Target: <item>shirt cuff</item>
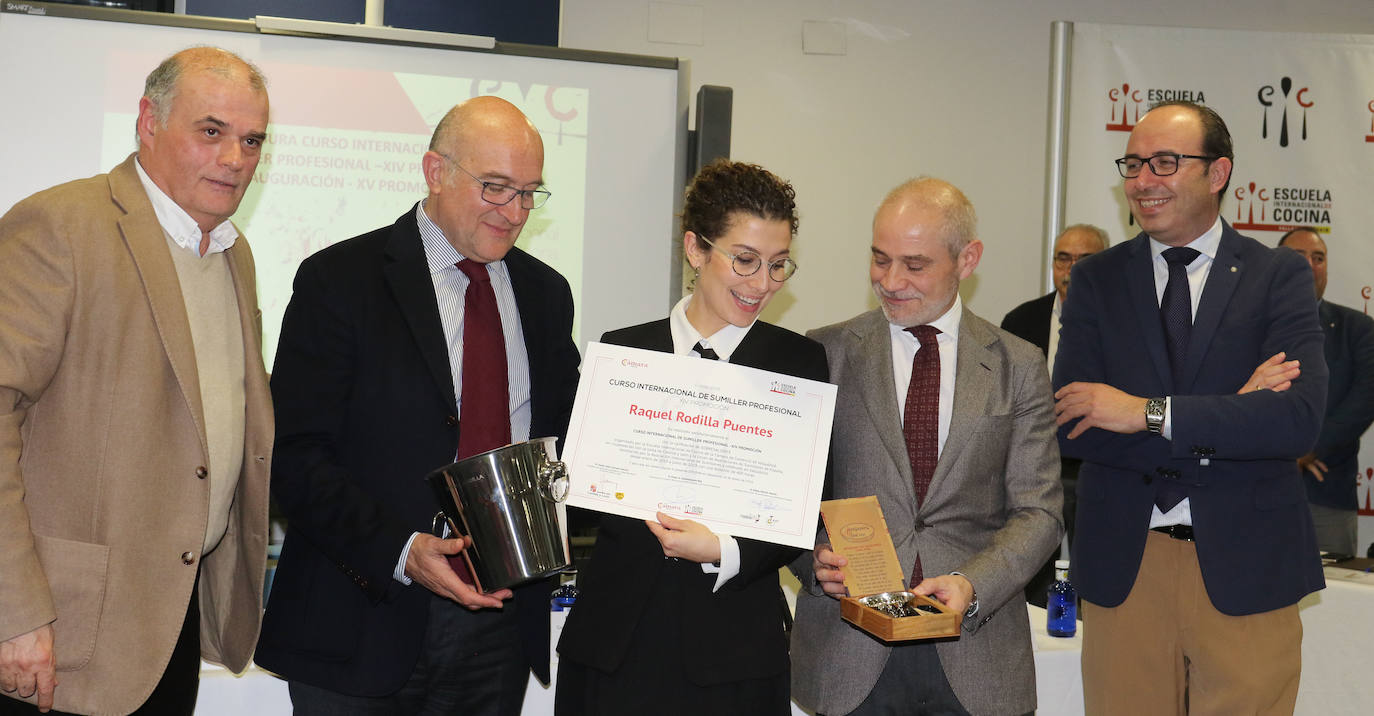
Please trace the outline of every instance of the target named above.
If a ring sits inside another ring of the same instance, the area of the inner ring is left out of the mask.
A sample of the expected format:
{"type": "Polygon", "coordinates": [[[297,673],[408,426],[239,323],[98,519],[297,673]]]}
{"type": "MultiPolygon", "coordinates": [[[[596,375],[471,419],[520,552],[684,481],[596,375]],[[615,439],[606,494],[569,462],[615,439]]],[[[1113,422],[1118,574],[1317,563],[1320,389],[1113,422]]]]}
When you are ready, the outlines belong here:
{"type": "Polygon", "coordinates": [[[727,582],[740,572],[740,555],[738,541],[730,535],[718,535],[721,553],[719,566],[709,563],[702,563],[701,567],[704,573],[710,574],[717,573],[717,579],[712,589],[713,593],[717,591],[727,582]]]}
{"type": "Polygon", "coordinates": [[[1161,436],[1166,439],[1172,440],[1172,428],[1171,407],[1172,405],[1170,397],[1165,397],[1165,404],[1164,417],[1161,428],[1161,436]]]}
{"type": "Polygon", "coordinates": [[[401,554],[397,564],[393,572],[393,579],[403,584],[408,586],[412,584],[413,580],[405,575],[405,567],[407,560],[409,551],[413,542],[420,533],[415,531],[408,540],[401,554]]]}

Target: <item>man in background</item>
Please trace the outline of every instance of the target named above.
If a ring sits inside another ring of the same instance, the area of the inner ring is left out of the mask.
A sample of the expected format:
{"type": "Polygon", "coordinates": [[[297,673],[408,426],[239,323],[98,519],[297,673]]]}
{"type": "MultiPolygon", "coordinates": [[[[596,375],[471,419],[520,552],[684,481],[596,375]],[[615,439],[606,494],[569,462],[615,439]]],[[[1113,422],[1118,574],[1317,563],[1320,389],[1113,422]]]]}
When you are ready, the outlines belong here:
{"type": "Polygon", "coordinates": [[[1353,309],[1323,300],[1327,279],[1327,246],[1314,227],[1298,227],[1280,238],[1279,245],[1294,250],[1306,259],[1312,268],[1321,326],[1325,337],[1324,354],[1329,373],[1326,411],[1315,447],[1297,460],[1303,475],[1319,548],[1323,551],[1353,556],[1358,555],[1358,515],[1357,482],[1360,438],[1374,421],[1374,319],[1353,309]]]}
{"type": "Polygon", "coordinates": [[[257,663],[287,678],[296,714],[405,713],[519,714],[530,670],[548,681],[550,581],[484,595],[449,565],[470,540],[429,534],[438,505],[424,478],[435,468],[509,443],[565,434],[578,380],[579,354],[571,338],[573,304],[567,280],[514,245],[528,218],[550,196],[543,188],[543,143],[537,130],[514,105],[495,97],[477,97],[455,107],[439,123],[421,163],[429,194],[393,224],[327,248],[302,262],[284,321],[272,379],[278,422],[273,492],[289,523],[257,652],[257,663]]]}
{"type": "MultiPolygon", "coordinates": [[[[1048,368],[1052,369],[1058,346],[1061,310],[1068,287],[1071,267],[1078,261],[1108,248],[1109,240],[1105,231],[1091,224],[1075,224],[1064,229],[1055,240],[1052,258],[1052,274],[1054,291],[1042,297],[1025,302],[1008,313],[1001,322],[1001,328],[1039,347],[1046,356],[1048,368]]],[[[1063,518],[1068,542],[1072,543],[1074,536],[1074,516],[1076,509],[1077,476],[1080,460],[1061,456],[1060,476],[1064,494],[1063,518]]],[[[1061,556],[1056,551],[1026,586],[1027,601],[1042,607],[1046,606],[1047,590],[1054,578],[1054,562],[1061,556]]]]}
{"type": "Polygon", "coordinates": [[[138,151],[107,174],[60,185],[21,201],[0,220],[0,691],[0,714],[49,710],[80,713],[190,714],[194,710],[201,657],[241,672],[249,663],[259,628],[266,557],[268,478],[273,418],[262,359],[254,264],[248,244],[230,222],[253,176],[266,135],[269,106],[262,73],[232,53],[202,46],[172,55],[148,75],[136,122],[138,151]]]}
{"type": "Polygon", "coordinates": [[[1298,255],[1268,248],[1235,232],[1218,214],[1234,162],[1232,142],[1224,121],[1209,107],[1189,102],[1165,102],[1153,108],[1135,125],[1119,164],[1126,200],[1143,233],[1077,264],[1065,304],[1054,376],[1061,451],[1081,460],[1072,576],[1083,606],[1083,675],[1086,712],[1096,714],[1292,714],[1298,690],[1302,630],[1296,602],[1325,583],[1295,460],[1312,448],[1324,410],[1327,379],[1310,270],[1298,255]],[[1272,376],[1262,368],[1281,352],[1302,372],[1272,376]]]}
{"type": "Polygon", "coordinates": [[[838,597],[847,593],[840,568],[846,564],[821,534],[813,556],[804,554],[792,565],[803,587],[798,597],[792,645],[794,697],[802,704],[828,716],[904,713],[973,714],[1026,714],[1037,708],[1029,622],[1022,596],[1025,583],[1062,538],[1058,453],[1053,437],[1052,399],[1042,358],[1030,344],[1011,337],[963,307],[957,288],[974,271],[982,255],[973,206],[958,188],[935,178],[918,178],[895,188],[879,206],[873,221],[870,280],[882,308],[808,334],[824,344],[838,390],[831,452],[834,498],[877,495],[899,561],[915,593],[932,595],[963,617],[959,639],[887,645],[841,619],[838,597]]]}

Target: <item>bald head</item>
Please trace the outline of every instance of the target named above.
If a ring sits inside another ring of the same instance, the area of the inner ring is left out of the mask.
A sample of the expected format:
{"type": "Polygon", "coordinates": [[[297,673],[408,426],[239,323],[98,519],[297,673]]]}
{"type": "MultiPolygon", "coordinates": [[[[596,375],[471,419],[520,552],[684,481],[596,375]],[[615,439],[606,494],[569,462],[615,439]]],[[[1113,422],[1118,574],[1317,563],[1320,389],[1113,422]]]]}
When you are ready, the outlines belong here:
{"type": "Polygon", "coordinates": [[[421,162],[429,193],[424,210],[462,256],[483,263],[500,261],[514,245],[528,217],[530,203],[513,198],[511,190],[530,192],[543,188],[543,142],[536,128],[515,105],[494,96],[476,97],[452,108],[436,126],[430,145],[421,162]],[[506,203],[498,203],[504,194],[506,203]]]}
{"type": "Polygon", "coordinates": [[[889,192],[875,213],[874,222],[875,227],[883,220],[902,221],[904,217],[911,218],[919,214],[937,222],[928,228],[935,231],[948,249],[951,256],[956,256],[976,238],[976,214],[972,204],[958,188],[941,179],[923,176],[906,181],[889,192]]]}
{"type": "Polygon", "coordinates": [[[429,150],[447,155],[461,164],[481,145],[495,143],[519,151],[537,154],[542,166],[543,152],[542,140],[537,130],[522,111],[510,102],[495,96],[482,96],[473,98],[455,106],[444,116],[436,127],[429,146],[429,150]]]}
{"type": "Polygon", "coordinates": [[[154,115],[160,125],[165,127],[183,77],[199,73],[207,73],[232,82],[240,82],[254,92],[266,95],[266,79],[256,66],[234,53],[220,48],[205,46],[199,46],[180,51],[163,60],[145,79],[144,97],[152,106],[154,115]]]}

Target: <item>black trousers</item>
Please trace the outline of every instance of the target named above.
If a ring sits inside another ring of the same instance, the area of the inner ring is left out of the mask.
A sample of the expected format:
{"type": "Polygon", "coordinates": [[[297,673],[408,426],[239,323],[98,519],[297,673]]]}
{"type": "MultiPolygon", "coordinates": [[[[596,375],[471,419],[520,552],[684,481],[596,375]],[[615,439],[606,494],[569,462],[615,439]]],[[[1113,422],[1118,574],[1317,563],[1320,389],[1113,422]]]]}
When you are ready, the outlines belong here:
{"type": "MultiPolygon", "coordinates": [[[[160,680],[147,700],[130,716],[190,716],[194,713],[198,690],[200,665],[200,612],[198,602],[198,576],[183,621],[181,631],[168,664],[160,680]]],[[[0,698],[0,716],[28,716],[40,714],[36,706],[9,698],[0,698]]],[[[47,712],[48,716],[76,716],[65,712],[54,710],[47,712]]],[[[57,693],[63,688],[59,682],[57,693]]]]}

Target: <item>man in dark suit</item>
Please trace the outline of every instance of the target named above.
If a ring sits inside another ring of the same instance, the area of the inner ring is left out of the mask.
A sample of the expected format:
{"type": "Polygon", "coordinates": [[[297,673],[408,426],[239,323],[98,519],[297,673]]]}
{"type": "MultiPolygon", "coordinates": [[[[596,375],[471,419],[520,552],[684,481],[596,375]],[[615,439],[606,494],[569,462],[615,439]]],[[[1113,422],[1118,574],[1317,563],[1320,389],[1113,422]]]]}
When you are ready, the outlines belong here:
{"type": "MultiPolygon", "coordinates": [[[[1108,248],[1109,240],[1105,231],[1091,224],[1075,224],[1064,229],[1055,240],[1052,258],[1052,277],[1055,290],[1045,296],[1025,302],[1008,313],[1001,322],[1001,328],[1039,347],[1046,356],[1048,366],[1052,368],[1057,351],[1061,310],[1068,287],[1071,267],[1078,261],[1108,248]]],[[[1060,474],[1064,492],[1063,516],[1068,543],[1072,543],[1074,536],[1074,517],[1076,506],[1077,475],[1080,461],[1062,456],[1060,474]]],[[[1027,601],[1042,607],[1046,606],[1047,590],[1054,578],[1054,562],[1061,556],[1056,551],[1026,586],[1027,601]]]]}
{"type": "Polygon", "coordinates": [[[532,208],[542,205],[543,144],[537,131],[516,107],[495,97],[478,97],[454,108],[441,121],[421,162],[430,195],[393,224],[325,249],[302,263],[286,315],[271,383],[278,417],[274,492],[289,523],[257,653],[257,663],[288,678],[296,713],[417,712],[428,709],[469,714],[518,714],[530,668],[543,680],[548,679],[549,582],[482,595],[455,573],[448,560],[467,546],[467,539],[440,539],[427,533],[437,506],[423,479],[429,471],[471,453],[534,437],[564,435],[576,387],[579,356],[570,336],[573,306],[569,286],[554,270],[513,246],[532,208]]]}
{"type": "Polygon", "coordinates": [[[1310,270],[1300,257],[1241,236],[1218,216],[1233,164],[1230,135],[1219,115],[1204,106],[1176,101],[1151,109],[1134,128],[1119,166],[1130,208],[1143,233],[1077,264],[1066,301],[1054,377],[1061,450],[1081,459],[1073,579],[1083,600],[1085,709],[1092,714],[1290,714],[1297,699],[1301,628],[1296,602],[1324,585],[1311,520],[1294,460],[1311,450],[1323,412],[1327,379],[1310,270]],[[1278,381],[1253,367],[1280,352],[1298,363],[1302,375],[1278,381]]]}
{"type": "Polygon", "coordinates": [[[1026,714],[1037,708],[1029,621],[1022,597],[1025,583],[1062,538],[1061,499],[1048,377],[1038,351],[966,310],[958,294],[959,282],[972,274],[982,255],[973,207],[963,193],[946,182],[926,177],[905,183],[889,193],[874,217],[870,278],[882,308],[809,333],[826,347],[831,379],[838,387],[831,454],[834,498],[877,495],[900,562],[916,593],[931,594],[964,617],[959,639],[887,645],[841,620],[838,596],[847,593],[840,567],[846,564],[821,535],[814,552],[792,563],[801,583],[792,643],[794,697],[821,714],[1026,714]]]}
{"type": "Polygon", "coordinates": [[[1308,260],[1313,272],[1321,325],[1325,337],[1324,354],[1329,373],[1327,408],[1316,446],[1297,461],[1303,475],[1320,550],[1349,555],[1358,555],[1358,516],[1357,479],[1360,438],[1374,421],[1374,319],[1353,309],[1323,300],[1327,279],[1327,245],[1313,227],[1299,227],[1285,234],[1278,244],[1293,250],[1308,260]]]}

